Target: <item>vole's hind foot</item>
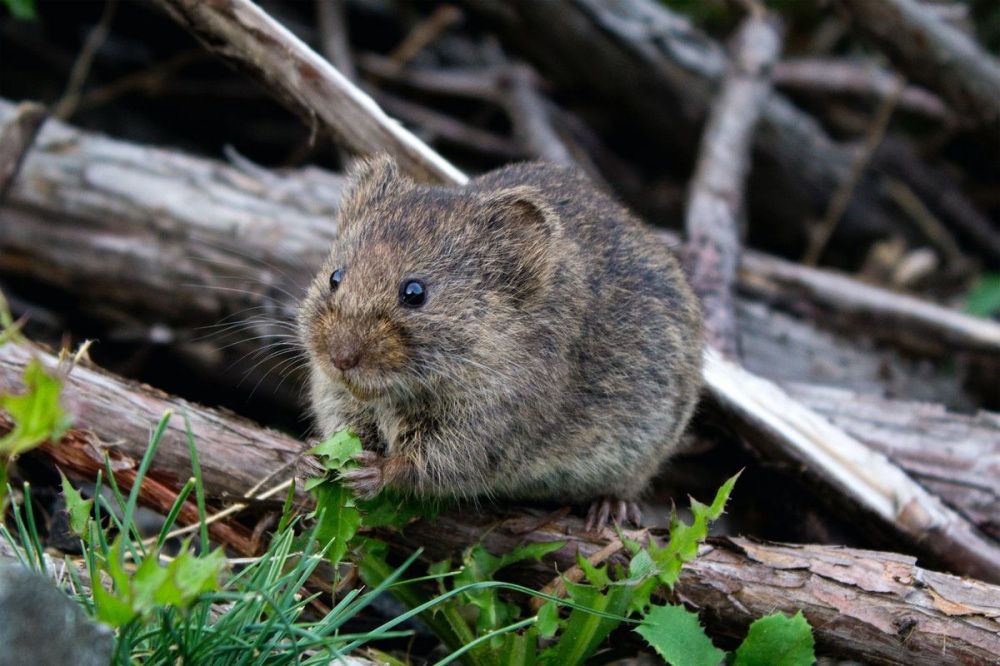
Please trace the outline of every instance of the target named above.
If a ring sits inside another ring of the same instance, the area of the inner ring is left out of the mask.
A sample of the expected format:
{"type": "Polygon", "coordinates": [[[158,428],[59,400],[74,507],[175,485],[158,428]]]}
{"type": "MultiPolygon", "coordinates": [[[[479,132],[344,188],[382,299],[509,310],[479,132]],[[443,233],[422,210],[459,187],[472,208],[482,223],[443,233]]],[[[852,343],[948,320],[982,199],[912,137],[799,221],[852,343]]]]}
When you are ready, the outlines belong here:
{"type": "Polygon", "coordinates": [[[623,528],[628,522],[637,527],[641,527],[641,512],[636,502],[610,497],[603,497],[594,500],[588,511],[585,526],[586,532],[601,532],[611,523],[623,528]]]}
{"type": "Polygon", "coordinates": [[[364,450],[353,459],[360,463],[360,467],[343,472],[340,478],[356,497],[363,499],[371,499],[380,493],[385,484],[384,472],[385,458],[371,451],[364,450]]]}

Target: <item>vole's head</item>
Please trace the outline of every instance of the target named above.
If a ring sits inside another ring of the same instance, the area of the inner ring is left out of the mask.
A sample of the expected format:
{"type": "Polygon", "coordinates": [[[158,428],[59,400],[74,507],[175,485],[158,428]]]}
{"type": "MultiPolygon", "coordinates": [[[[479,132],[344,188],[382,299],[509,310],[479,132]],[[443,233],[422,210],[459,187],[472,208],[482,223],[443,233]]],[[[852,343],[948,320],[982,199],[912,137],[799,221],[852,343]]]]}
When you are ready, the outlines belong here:
{"type": "Polygon", "coordinates": [[[395,401],[435,393],[448,384],[472,385],[505,372],[517,345],[522,344],[532,309],[539,306],[555,274],[553,242],[559,232],[559,222],[532,188],[516,187],[491,193],[420,185],[401,175],[392,159],[382,156],[362,162],[354,168],[338,214],[338,235],[327,261],[307,293],[299,314],[299,331],[314,366],[362,402],[387,397],[395,401]]]}

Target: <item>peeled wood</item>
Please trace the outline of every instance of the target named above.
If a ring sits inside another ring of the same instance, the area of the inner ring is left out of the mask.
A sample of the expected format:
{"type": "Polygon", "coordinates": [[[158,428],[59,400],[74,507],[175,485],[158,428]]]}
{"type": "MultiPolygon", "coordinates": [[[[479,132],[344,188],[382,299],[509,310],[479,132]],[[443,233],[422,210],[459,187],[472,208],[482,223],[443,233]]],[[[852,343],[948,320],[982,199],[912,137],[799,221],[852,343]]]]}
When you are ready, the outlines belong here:
{"type": "MultiPolygon", "coordinates": [[[[714,631],[740,636],[751,620],[779,609],[790,613],[802,609],[813,626],[820,649],[839,655],[880,663],[936,664],[951,656],[971,664],[987,663],[1000,649],[1000,587],[921,569],[907,556],[826,546],[793,546],[757,543],[746,539],[715,539],[685,570],[675,590],[679,598],[704,610],[703,617],[714,631]]],[[[282,434],[262,429],[226,413],[202,408],[93,368],[78,366],[71,371],[63,397],[78,415],[71,437],[83,437],[94,446],[97,457],[106,446],[117,453],[116,475],[133,468],[144,453],[151,425],[167,408],[190,417],[207,494],[212,498],[239,497],[270,475],[274,484],[290,476],[304,446],[282,434]]],[[[554,562],[560,571],[573,565],[577,550],[588,556],[604,545],[580,535],[580,520],[567,516],[551,522],[536,515],[457,511],[443,515],[435,521],[414,523],[401,534],[384,534],[396,549],[426,548],[429,559],[457,558],[464,547],[480,541],[492,552],[505,552],[525,542],[564,540],[568,543],[547,561],[511,572],[522,582],[534,585],[552,579],[554,562]]],[[[189,474],[190,464],[182,421],[175,417],[152,464],[150,477],[177,490],[189,474]]],[[[32,352],[26,347],[10,344],[0,347],[0,386],[19,387],[18,379],[32,352]]],[[[63,443],[44,446],[42,454],[52,457],[63,443]]],[[[48,366],[56,362],[50,355],[39,353],[48,366]]],[[[145,491],[139,499],[150,502],[145,491]]]]}
{"type": "Polygon", "coordinates": [[[28,102],[19,105],[10,119],[6,121],[0,129],[0,204],[2,202],[19,169],[24,157],[30,148],[35,137],[47,117],[47,110],[40,105],[28,102]]]}

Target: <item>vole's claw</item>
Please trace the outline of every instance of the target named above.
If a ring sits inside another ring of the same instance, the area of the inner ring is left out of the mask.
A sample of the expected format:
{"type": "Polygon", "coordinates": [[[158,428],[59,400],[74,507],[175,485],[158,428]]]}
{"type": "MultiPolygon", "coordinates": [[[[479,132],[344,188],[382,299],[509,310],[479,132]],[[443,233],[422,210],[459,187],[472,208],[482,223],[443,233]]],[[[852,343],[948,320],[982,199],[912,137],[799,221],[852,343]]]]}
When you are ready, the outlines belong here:
{"type": "Polygon", "coordinates": [[[340,478],[357,498],[370,499],[378,495],[384,487],[383,466],[386,458],[370,451],[363,451],[354,458],[362,466],[343,472],[340,478]]]}
{"type": "Polygon", "coordinates": [[[589,508],[585,525],[585,532],[602,532],[610,522],[623,528],[628,522],[639,528],[641,521],[641,513],[636,502],[609,497],[602,497],[594,501],[589,508]]]}

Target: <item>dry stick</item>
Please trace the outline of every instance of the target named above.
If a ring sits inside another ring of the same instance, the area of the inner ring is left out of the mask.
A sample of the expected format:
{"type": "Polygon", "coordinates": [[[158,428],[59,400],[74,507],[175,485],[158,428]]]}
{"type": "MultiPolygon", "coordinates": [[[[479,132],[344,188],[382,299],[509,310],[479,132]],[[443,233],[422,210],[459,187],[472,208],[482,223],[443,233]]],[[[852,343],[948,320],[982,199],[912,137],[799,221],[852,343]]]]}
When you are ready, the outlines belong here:
{"type": "Polygon", "coordinates": [[[502,82],[508,93],[504,106],[511,118],[515,136],[526,152],[534,157],[558,164],[573,165],[576,161],[554,128],[544,101],[536,89],[536,77],[533,70],[521,64],[511,66],[502,82]]]}
{"type": "Polygon", "coordinates": [[[843,215],[864,172],[885,134],[901,93],[905,86],[905,81],[901,78],[897,78],[894,89],[881,102],[876,112],[862,149],[853,161],[850,172],[831,198],[822,222],[812,235],[802,262],[810,266],[816,266],[843,215]]]}
{"type": "Polygon", "coordinates": [[[930,10],[915,0],[840,0],[863,30],[869,35],[907,77],[937,92],[954,108],[960,119],[970,118],[996,139],[1000,137],[1000,62],[983,49],[969,36],[944,22],[930,10]]]}
{"type": "Polygon", "coordinates": [[[338,71],[351,80],[356,80],[356,74],[348,37],[348,27],[346,17],[346,0],[316,0],[316,11],[318,30],[323,51],[329,61],[335,66],[338,71]]]}
{"type": "Polygon", "coordinates": [[[180,23],[194,33],[210,51],[236,63],[263,81],[278,98],[304,117],[311,127],[327,130],[343,145],[356,153],[365,154],[387,151],[395,155],[407,172],[423,179],[460,184],[468,180],[461,172],[382,111],[376,103],[325,60],[249,0],[229,0],[225,2],[204,2],[200,0],[155,0],[180,23]]]}
{"type": "Polygon", "coordinates": [[[733,295],[739,259],[740,237],[740,221],[744,213],[744,185],[749,165],[749,151],[755,127],[770,89],[767,72],[781,50],[781,29],[776,19],[755,12],[737,29],[733,47],[733,61],[708,119],[688,203],[685,224],[687,233],[686,258],[692,285],[703,302],[707,342],[728,357],[739,358],[733,295]]]}
{"type": "Polygon", "coordinates": [[[53,115],[60,119],[65,120],[72,116],[76,109],[80,99],[82,90],[96,54],[106,40],[110,31],[111,24],[117,11],[118,0],[105,0],[104,10],[98,22],[88,35],[82,49],[73,65],[65,92],[53,108],[53,115]]]}
{"type": "Polygon", "coordinates": [[[957,268],[967,263],[965,256],[957,242],[951,233],[915,193],[903,182],[897,179],[887,178],[884,183],[885,189],[902,210],[906,211],[919,229],[928,240],[939,249],[950,267],[957,268]]]}
{"type": "MultiPolygon", "coordinates": [[[[875,663],[939,664],[945,657],[971,664],[991,664],[1000,649],[1000,587],[917,568],[913,557],[830,546],[764,544],[744,539],[713,539],[683,571],[674,591],[680,598],[703,610],[702,616],[714,631],[741,638],[752,620],[777,610],[793,613],[801,609],[813,625],[818,644],[824,651],[875,663]]],[[[167,409],[189,414],[207,494],[213,497],[243,497],[264,470],[285,466],[299,457],[304,446],[284,435],[256,427],[230,414],[202,408],[90,367],[76,366],[65,384],[63,399],[76,413],[75,429],[69,435],[114,451],[120,460],[138,461],[147,447],[149,427],[167,409]]],[[[553,565],[564,571],[575,565],[577,553],[589,559],[608,545],[582,532],[579,518],[551,517],[540,524],[537,516],[455,511],[442,514],[437,520],[413,523],[402,532],[379,532],[391,546],[409,551],[422,546],[433,560],[455,557],[471,544],[481,543],[492,553],[506,552],[525,543],[565,541],[565,545],[540,563],[528,563],[511,572],[517,582],[537,588],[552,578],[553,565]]],[[[162,479],[176,493],[191,467],[184,429],[170,424],[153,461],[149,478],[162,479]]],[[[0,384],[17,386],[32,351],[12,344],[0,346],[0,384]]],[[[47,456],[66,444],[65,440],[39,451],[47,456]]],[[[625,554],[620,552],[611,557],[615,564],[625,563],[625,554]]],[[[53,356],[39,353],[46,365],[55,363],[53,356]]],[[[139,501],[150,504],[144,483],[139,501]]]]}
{"type": "Polygon", "coordinates": [[[12,115],[0,128],[0,205],[4,202],[8,190],[15,179],[26,155],[31,147],[48,114],[45,107],[35,103],[28,102],[18,105],[12,115]]]}
{"type": "MultiPolygon", "coordinates": [[[[898,82],[898,76],[888,70],[872,64],[840,59],[824,58],[793,58],[777,62],[772,71],[772,79],[775,86],[783,89],[813,93],[823,93],[854,96],[882,100],[892,94],[898,82]]],[[[921,87],[906,85],[900,95],[898,102],[899,109],[951,123],[955,122],[954,114],[939,97],[921,87]]]]}
{"type": "Polygon", "coordinates": [[[450,5],[441,5],[434,10],[429,17],[421,21],[413,28],[399,45],[389,54],[389,58],[399,65],[404,65],[412,60],[416,55],[440,36],[449,27],[462,20],[462,12],[457,8],[450,5]]]}
{"type": "MultiPolygon", "coordinates": [[[[206,42],[212,50],[252,66],[252,71],[263,78],[281,98],[295,100],[299,105],[316,101],[317,106],[307,108],[318,118],[325,109],[336,108],[351,112],[350,119],[361,128],[384,127],[385,122],[391,122],[370,98],[364,96],[364,104],[358,103],[361,92],[321,58],[247,0],[232,0],[225,6],[213,7],[190,0],[157,0],[206,42]],[[312,78],[304,79],[292,75],[297,71],[287,63],[309,63],[312,78]],[[281,59],[274,59],[274,44],[282,44],[281,59]]],[[[977,535],[974,527],[952,511],[934,512],[930,521],[915,520],[898,526],[893,523],[886,525],[953,565],[957,571],[1000,579],[1000,546],[977,535]],[[940,538],[927,543],[917,529],[923,525],[931,527],[940,538]]],[[[348,139],[351,148],[369,152],[384,150],[396,155],[403,167],[415,173],[434,173],[456,184],[467,182],[467,178],[412,135],[403,143],[397,135],[384,132],[351,131],[338,134],[348,139]],[[449,170],[441,171],[441,165],[448,165],[449,170]]],[[[830,433],[854,441],[845,433],[806,407],[788,398],[784,411],[762,413],[761,418],[771,426],[767,431],[774,448],[791,458],[801,457],[797,433],[809,430],[814,422],[824,423],[830,433]]],[[[741,407],[737,412],[743,417],[753,417],[754,404],[739,401],[748,384],[781,391],[771,383],[724,362],[714,365],[715,375],[708,383],[720,404],[741,407]]],[[[869,500],[870,496],[885,493],[884,489],[867,487],[870,477],[859,477],[860,485],[839,483],[837,468],[828,468],[825,457],[810,458],[812,470],[839,490],[847,491],[850,499],[865,508],[878,508],[869,500]]],[[[887,469],[893,470],[892,479],[903,485],[895,490],[898,497],[917,496],[909,484],[915,485],[904,472],[887,462],[887,469]]],[[[888,513],[876,511],[875,515],[884,520],[888,513]]],[[[745,418],[745,426],[754,424],[745,418]]],[[[343,122],[339,115],[334,121],[343,122]]]]}

